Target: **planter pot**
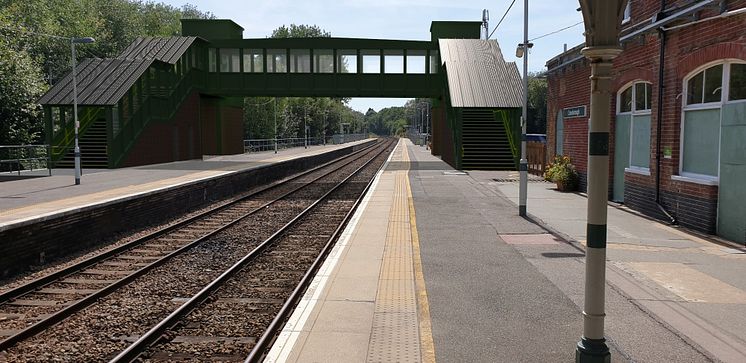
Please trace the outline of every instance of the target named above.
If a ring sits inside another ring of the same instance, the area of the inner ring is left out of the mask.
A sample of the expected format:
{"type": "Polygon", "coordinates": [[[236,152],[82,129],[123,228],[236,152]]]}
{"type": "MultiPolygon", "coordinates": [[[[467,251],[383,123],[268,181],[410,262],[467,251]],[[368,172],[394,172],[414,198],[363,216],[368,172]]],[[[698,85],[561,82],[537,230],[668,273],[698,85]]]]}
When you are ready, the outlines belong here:
{"type": "Polygon", "coordinates": [[[558,191],[563,192],[569,192],[574,191],[574,187],[573,183],[565,181],[559,180],[556,181],[557,189],[558,191]]]}

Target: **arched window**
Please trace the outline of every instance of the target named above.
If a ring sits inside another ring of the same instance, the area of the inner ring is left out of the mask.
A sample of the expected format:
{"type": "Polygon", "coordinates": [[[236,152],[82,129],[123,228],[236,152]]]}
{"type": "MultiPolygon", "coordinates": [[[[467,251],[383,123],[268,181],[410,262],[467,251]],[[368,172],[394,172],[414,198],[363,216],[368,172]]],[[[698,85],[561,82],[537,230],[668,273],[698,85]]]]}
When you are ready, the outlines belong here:
{"type": "Polygon", "coordinates": [[[633,172],[649,176],[650,146],[650,127],[652,88],[650,83],[642,81],[635,81],[628,84],[619,91],[617,97],[617,112],[615,121],[614,140],[614,158],[613,162],[614,168],[613,191],[612,200],[619,202],[624,202],[625,172],[633,172]]]}
{"type": "Polygon", "coordinates": [[[645,171],[649,168],[650,156],[650,138],[652,87],[650,83],[641,81],[637,81],[630,84],[619,92],[618,99],[618,106],[616,122],[618,123],[617,132],[617,143],[621,146],[628,145],[628,151],[627,148],[618,149],[617,152],[627,152],[629,156],[625,164],[625,168],[644,169],[641,171],[645,171]],[[624,138],[628,137],[628,141],[619,139],[620,137],[624,138]]]}
{"type": "Polygon", "coordinates": [[[738,60],[725,60],[714,64],[710,64],[696,70],[684,79],[684,95],[681,128],[681,160],[679,164],[679,175],[708,183],[717,183],[719,176],[721,125],[730,121],[732,111],[728,113],[729,105],[746,103],[746,63],[738,60]]]}

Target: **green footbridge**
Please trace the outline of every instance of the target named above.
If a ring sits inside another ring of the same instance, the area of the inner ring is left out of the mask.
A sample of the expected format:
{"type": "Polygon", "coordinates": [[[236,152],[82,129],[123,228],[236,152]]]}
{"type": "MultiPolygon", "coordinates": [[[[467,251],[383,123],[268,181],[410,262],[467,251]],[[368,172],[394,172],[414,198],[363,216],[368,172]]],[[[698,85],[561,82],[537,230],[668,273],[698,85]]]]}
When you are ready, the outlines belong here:
{"type": "MultiPolygon", "coordinates": [[[[243,28],[229,20],[182,20],[182,36],[159,38],[138,38],[116,58],[83,60],[77,68],[80,139],[83,166],[89,168],[114,168],[199,158],[206,155],[243,153],[243,96],[302,97],[366,97],[431,98],[432,151],[457,169],[515,169],[522,90],[519,73],[514,63],[505,62],[497,41],[479,39],[481,22],[432,22],[429,41],[346,38],[275,38],[243,39],[243,28]]],[[[74,143],[72,77],[69,73],[39,100],[44,110],[46,142],[51,145],[53,161],[57,167],[72,167],[72,147],[74,143]]]]}

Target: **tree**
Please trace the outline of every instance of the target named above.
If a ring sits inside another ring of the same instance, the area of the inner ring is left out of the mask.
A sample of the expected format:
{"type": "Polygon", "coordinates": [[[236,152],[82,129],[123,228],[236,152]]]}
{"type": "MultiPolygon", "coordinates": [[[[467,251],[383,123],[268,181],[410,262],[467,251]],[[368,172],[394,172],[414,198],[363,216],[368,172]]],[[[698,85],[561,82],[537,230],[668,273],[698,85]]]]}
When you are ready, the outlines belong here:
{"type": "Polygon", "coordinates": [[[273,38],[302,38],[325,37],[331,37],[331,33],[326,31],[319,27],[315,25],[300,25],[292,24],[288,26],[283,25],[273,31],[270,37],[273,38]]]}
{"type": "Polygon", "coordinates": [[[26,51],[17,51],[9,47],[6,40],[0,40],[0,145],[7,145],[30,144],[37,141],[44,130],[40,121],[41,108],[36,102],[46,89],[43,78],[31,57],[26,51]]]}
{"type": "Polygon", "coordinates": [[[545,72],[539,72],[537,73],[529,73],[528,86],[528,99],[527,132],[528,133],[546,134],[547,115],[547,81],[545,72]]]}
{"type": "Polygon", "coordinates": [[[94,37],[97,42],[77,48],[79,58],[103,57],[115,57],[138,36],[170,36],[180,33],[180,18],[214,18],[211,13],[202,12],[192,5],[185,5],[180,9],[167,4],[132,0],[35,0],[13,1],[2,0],[0,4],[0,66],[2,74],[0,94],[0,109],[3,117],[0,121],[1,143],[26,143],[37,142],[42,138],[43,125],[39,106],[35,104],[48,84],[54,84],[70,71],[70,37],[94,37]]]}

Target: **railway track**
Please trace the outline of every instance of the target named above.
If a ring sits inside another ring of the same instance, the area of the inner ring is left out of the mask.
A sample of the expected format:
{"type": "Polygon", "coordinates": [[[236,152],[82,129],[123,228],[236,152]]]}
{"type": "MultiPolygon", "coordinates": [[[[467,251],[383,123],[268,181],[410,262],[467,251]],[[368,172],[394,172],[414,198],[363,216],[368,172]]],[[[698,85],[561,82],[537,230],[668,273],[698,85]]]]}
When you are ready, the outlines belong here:
{"type": "Polygon", "coordinates": [[[232,361],[259,361],[263,356],[333,245],[388,154],[383,151],[340,182],[206,286],[114,358],[110,362],[130,362],[137,359],[146,361],[201,360],[232,361]]]}
{"type": "Polygon", "coordinates": [[[0,294],[0,334],[7,336],[0,344],[0,361],[9,353],[3,352],[18,343],[30,338],[128,284],[142,276],[157,269],[176,256],[181,255],[253,215],[257,215],[257,220],[272,216],[273,205],[282,204],[296,210],[303,210],[306,204],[304,200],[310,195],[322,193],[329,182],[324,180],[339,170],[352,167],[356,159],[374,152],[381,145],[362,150],[352,155],[336,160],[283,181],[259,189],[172,226],[163,229],[70,267],[17,288],[0,294]]]}

